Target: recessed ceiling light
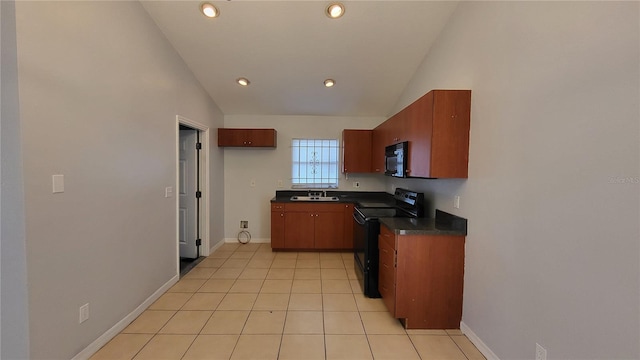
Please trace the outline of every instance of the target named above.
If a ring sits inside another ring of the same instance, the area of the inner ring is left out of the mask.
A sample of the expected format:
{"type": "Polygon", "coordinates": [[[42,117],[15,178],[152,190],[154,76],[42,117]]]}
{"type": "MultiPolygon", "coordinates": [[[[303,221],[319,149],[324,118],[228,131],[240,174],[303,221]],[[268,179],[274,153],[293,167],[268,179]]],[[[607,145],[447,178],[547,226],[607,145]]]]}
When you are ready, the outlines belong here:
{"type": "Polygon", "coordinates": [[[201,6],[201,10],[204,15],[211,18],[217,17],[219,15],[219,11],[218,10],[215,6],[210,3],[203,3],[201,6]]]}
{"type": "Polygon", "coordinates": [[[248,86],[250,83],[251,82],[247,79],[243,77],[236,79],[236,81],[239,85],[244,86],[248,86]]]}
{"type": "Polygon", "coordinates": [[[326,79],[324,82],[325,87],[331,87],[335,85],[335,81],[332,79],[326,79]]]}
{"type": "Polygon", "coordinates": [[[344,13],[345,12],[345,8],[343,4],[339,3],[332,3],[327,7],[326,12],[327,16],[334,19],[341,17],[344,13]]]}

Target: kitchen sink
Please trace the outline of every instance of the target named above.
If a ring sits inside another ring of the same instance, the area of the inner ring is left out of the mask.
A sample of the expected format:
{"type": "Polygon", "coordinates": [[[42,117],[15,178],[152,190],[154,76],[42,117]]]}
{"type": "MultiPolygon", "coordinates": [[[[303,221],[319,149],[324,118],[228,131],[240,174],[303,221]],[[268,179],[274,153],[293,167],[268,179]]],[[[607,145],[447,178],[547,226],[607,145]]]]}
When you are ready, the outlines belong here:
{"type": "Polygon", "coordinates": [[[292,201],[313,201],[324,202],[337,201],[340,199],[336,196],[293,196],[289,199],[292,201]]]}

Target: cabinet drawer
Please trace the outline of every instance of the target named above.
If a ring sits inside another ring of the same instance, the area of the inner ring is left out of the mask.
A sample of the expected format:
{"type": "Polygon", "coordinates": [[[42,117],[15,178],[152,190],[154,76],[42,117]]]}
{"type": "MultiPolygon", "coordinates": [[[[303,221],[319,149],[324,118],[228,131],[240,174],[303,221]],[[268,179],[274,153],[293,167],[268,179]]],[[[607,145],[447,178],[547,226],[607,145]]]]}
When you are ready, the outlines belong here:
{"type": "MultiPolygon", "coordinates": [[[[390,298],[388,297],[394,298],[395,292],[395,285],[392,274],[388,274],[385,272],[381,271],[379,275],[379,289],[378,289],[380,293],[382,298],[390,298]]],[[[395,311],[390,309],[393,313],[395,311]]]]}
{"type": "Polygon", "coordinates": [[[380,241],[386,243],[388,247],[392,249],[396,249],[395,240],[395,234],[390,231],[386,226],[382,225],[380,227],[380,233],[379,237],[380,241]]]}
{"type": "Polygon", "coordinates": [[[395,250],[388,246],[381,235],[379,238],[379,269],[388,269],[388,271],[394,271],[395,255],[395,250]]]}

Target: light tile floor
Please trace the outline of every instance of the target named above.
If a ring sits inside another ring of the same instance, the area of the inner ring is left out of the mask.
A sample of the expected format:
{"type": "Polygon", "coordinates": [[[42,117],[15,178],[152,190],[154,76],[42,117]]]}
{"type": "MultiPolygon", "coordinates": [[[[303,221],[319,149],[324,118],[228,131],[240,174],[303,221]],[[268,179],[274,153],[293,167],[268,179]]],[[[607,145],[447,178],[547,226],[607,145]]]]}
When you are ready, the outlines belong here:
{"type": "Polygon", "coordinates": [[[363,296],[353,268],[352,253],[319,253],[315,252],[273,253],[269,244],[224,244],[187,274],[125,329],[95,354],[91,359],[295,359],[301,360],[410,359],[485,359],[460,330],[405,330],[398,321],[390,316],[381,299],[371,299],[363,296]]]}

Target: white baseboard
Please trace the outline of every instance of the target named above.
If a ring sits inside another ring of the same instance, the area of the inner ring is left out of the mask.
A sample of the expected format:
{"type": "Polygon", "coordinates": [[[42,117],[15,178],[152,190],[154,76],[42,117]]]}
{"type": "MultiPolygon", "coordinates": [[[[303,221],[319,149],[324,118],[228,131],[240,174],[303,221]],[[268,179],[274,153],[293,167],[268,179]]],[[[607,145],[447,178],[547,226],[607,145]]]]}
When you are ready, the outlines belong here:
{"type": "Polygon", "coordinates": [[[460,326],[461,330],[467,337],[485,357],[488,360],[500,360],[497,356],[471,329],[471,328],[461,321],[460,326]]]}
{"type": "Polygon", "coordinates": [[[221,240],[223,241],[219,241],[209,249],[209,253],[206,255],[203,256],[207,256],[211,254],[225,243],[225,239],[221,240]]]}
{"type": "MultiPolygon", "coordinates": [[[[272,239],[268,238],[251,238],[250,242],[253,243],[270,243],[272,239]]],[[[225,238],[224,241],[226,243],[238,243],[238,239],[236,238],[225,238]]]]}
{"type": "Polygon", "coordinates": [[[135,309],[94,341],[88,346],[71,359],[74,360],[84,360],[88,359],[123,330],[141,314],[145,310],[172,286],[179,280],[179,275],[176,275],[164,284],[135,309]]]}

